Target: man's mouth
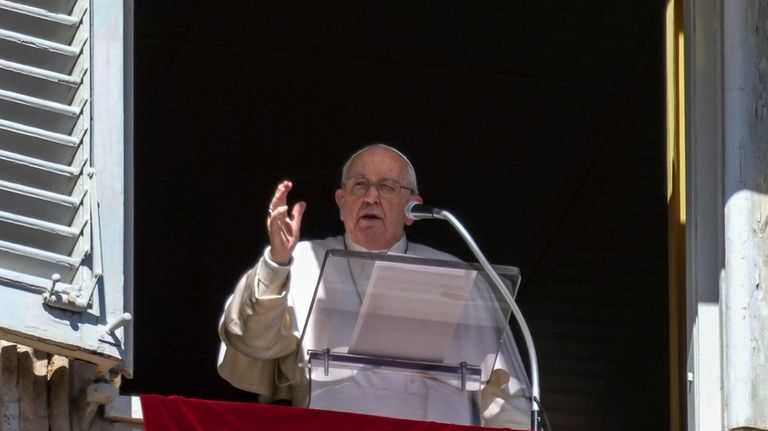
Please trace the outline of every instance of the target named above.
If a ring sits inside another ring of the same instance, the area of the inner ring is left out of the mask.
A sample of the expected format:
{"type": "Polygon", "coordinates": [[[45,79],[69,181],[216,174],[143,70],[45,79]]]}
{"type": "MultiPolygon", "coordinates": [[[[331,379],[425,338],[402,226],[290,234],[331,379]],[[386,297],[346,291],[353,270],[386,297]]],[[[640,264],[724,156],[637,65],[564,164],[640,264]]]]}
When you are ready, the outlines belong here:
{"type": "Polygon", "coordinates": [[[382,220],[382,217],[375,214],[364,214],[359,218],[362,220],[372,221],[377,220],[382,220]]]}

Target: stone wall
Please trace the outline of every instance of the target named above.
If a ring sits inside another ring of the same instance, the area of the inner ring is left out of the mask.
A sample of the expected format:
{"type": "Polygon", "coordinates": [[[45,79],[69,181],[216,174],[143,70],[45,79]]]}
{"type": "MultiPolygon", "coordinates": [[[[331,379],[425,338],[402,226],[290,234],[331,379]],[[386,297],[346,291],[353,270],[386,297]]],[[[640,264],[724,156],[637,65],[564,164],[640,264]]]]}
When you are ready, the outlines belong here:
{"type": "Polygon", "coordinates": [[[109,379],[97,374],[95,365],[79,360],[71,359],[0,340],[0,431],[49,431],[104,430],[122,431],[143,429],[140,414],[132,413],[131,405],[137,405],[135,398],[119,396],[120,377],[109,379]]]}

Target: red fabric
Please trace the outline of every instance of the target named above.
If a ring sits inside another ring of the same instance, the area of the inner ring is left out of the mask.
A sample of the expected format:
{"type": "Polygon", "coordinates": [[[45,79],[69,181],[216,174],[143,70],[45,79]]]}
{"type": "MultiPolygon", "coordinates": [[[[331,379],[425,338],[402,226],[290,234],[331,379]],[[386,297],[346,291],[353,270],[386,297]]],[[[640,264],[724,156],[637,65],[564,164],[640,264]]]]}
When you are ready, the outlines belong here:
{"type": "Polygon", "coordinates": [[[323,431],[327,430],[344,431],[479,431],[479,427],[445,424],[330,411],[315,409],[234,402],[188,399],[177,396],[142,395],[140,399],[143,413],[145,431],[193,431],[202,430],[209,431],[258,430],[281,431],[323,431]]]}

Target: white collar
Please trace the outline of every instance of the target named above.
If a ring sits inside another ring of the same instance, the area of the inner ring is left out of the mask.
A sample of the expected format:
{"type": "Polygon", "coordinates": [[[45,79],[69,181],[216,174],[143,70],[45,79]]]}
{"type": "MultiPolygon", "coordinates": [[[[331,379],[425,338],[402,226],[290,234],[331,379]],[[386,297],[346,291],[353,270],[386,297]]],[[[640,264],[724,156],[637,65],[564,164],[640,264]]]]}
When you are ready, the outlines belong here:
{"type": "Polygon", "coordinates": [[[345,233],[344,237],[344,241],[345,245],[348,250],[357,251],[372,252],[385,253],[406,254],[408,242],[404,233],[399,240],[392,247],[388,249],[378,250],[369,250],[355,243],[351,239],[348,234],[345,233]]]}

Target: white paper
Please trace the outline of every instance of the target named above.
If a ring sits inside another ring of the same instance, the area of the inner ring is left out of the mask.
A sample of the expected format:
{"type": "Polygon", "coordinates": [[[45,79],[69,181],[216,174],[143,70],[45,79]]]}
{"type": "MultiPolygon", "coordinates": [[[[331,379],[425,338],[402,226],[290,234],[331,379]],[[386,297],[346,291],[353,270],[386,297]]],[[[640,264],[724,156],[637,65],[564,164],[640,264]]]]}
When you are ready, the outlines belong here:
{"type": "Polygon", "coordinates": [[[442,363],[452,343],[455,329],[468,295],[474,283],[476,271],[450,268],[427,267],[416,265],[385,262],[379,261],[373,268],[359,316],[353,331],[349,352],[354,354],[442,363]]]}

